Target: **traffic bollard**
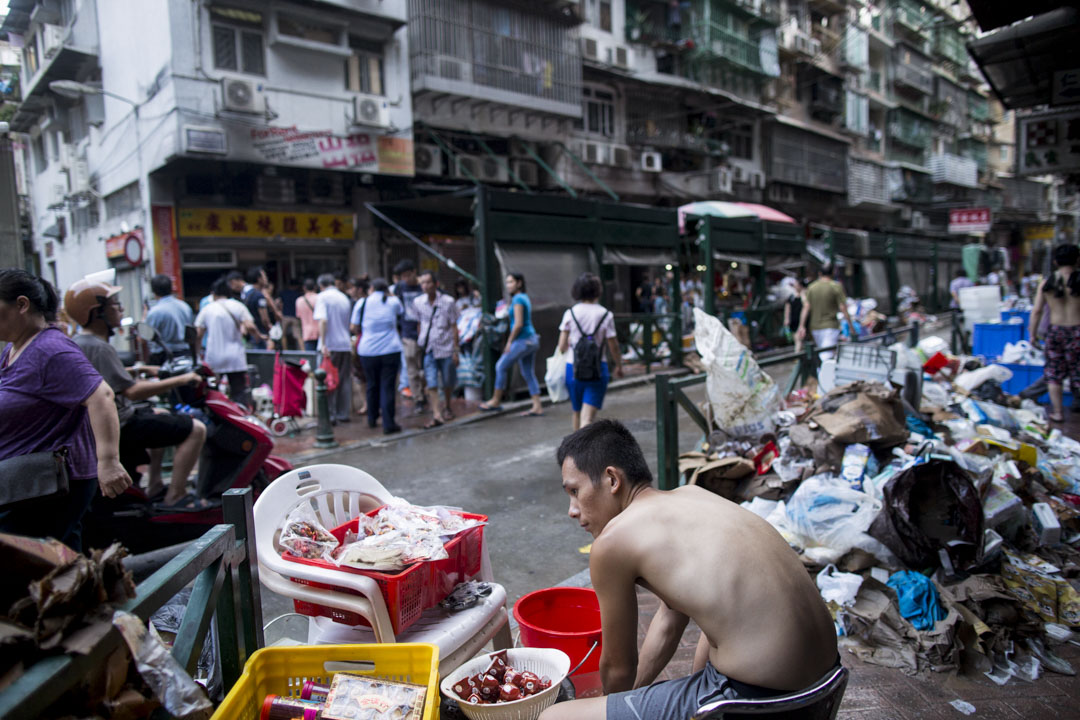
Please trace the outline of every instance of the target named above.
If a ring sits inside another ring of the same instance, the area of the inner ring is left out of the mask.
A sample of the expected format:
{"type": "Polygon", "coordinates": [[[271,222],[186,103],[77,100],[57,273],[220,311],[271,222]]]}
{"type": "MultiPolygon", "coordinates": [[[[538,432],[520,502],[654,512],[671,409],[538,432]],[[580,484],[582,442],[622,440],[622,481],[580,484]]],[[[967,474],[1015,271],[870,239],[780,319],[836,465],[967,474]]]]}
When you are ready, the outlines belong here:
{"type": "Polygon", "coordinates": [[[326,382],[326,371],[319,367],[315,372],[318,421],[315,448],[330,448],[337,447],[338,443],[335,439],[329,412],[329,405],[326,382]]]}

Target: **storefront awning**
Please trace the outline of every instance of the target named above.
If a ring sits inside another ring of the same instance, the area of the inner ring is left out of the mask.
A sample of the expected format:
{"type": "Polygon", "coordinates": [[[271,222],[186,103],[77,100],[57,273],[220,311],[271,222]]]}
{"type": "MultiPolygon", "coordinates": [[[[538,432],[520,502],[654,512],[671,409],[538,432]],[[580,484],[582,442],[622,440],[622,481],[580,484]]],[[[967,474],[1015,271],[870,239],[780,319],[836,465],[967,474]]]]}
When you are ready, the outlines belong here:
{"type": "Polygon", "coordinates": [[[610,247],[604,246],[601,259],[602,264],[609,265],[638,266],[661,267],[667,264],[674,264],[677,260],[676,252],[655,248],[644,248],[610,247]]]}
{"type": "Polygon", "coordinates": [[[715,251],[713,255],[714,259],[727,262],[732,262],[756,266],[763,266],[763,260],[761,256],[743,255],[715,251]]]}

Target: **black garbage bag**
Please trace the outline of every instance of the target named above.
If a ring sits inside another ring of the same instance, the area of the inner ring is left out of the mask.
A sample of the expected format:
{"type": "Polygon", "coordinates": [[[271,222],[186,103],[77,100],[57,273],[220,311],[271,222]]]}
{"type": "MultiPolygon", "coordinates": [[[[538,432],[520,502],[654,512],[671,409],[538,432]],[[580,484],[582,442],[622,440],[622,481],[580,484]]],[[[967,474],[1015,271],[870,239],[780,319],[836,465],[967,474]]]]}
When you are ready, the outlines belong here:
{"type": "Polygon", "coordinates": [[[984,524],[983,512],[979,495],[966,472],[953,461],[933,459],[895,475],[883,488],[884,508],[867,531],[891,550],[909,567],[916,570],[942,565],[946,559],[953,567],[945,570],[965,570],[978,564],[982,559],[984,524]]]}

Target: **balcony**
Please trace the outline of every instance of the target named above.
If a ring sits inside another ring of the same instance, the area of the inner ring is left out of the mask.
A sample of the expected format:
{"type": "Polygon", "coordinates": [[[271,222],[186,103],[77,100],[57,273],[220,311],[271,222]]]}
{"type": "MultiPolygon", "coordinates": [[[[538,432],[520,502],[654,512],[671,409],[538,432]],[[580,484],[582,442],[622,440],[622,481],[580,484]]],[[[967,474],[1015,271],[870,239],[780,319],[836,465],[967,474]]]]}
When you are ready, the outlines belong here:
{"type": "Polygon", "coordinates": [[[757,42],[730,30],[714,22],[699,22],[694,25],[692,35],[700,49],[716,58],[721,58],[737,66],[755,73],[772,77],[778,75],[778,60],[775,50],[767,51],[757,42]],[[765,66],[767,64],[776,66],[776,73],[765,66]]]}
{"type": "Polygon", "coordinates": [[[893,144],[899,143],[913,149],[924,150],[928,147],[931,141],[931,134],[929,124],[905,114],[895,114],[888,126],[889,135],[893,144]]]}
{"type": "Polygon", "coordinates": [[[778,0],[721,0],[726,4],[734,7],[740,10],[754,20],[759,20],[774,25],[780,24],[781,16],[778,0]]]}
{"type": "Polygon", "coordinates": [[[443,94],[474,98],[487,102],[526,108],[538,112],[567,117],[580,117],[582,65],[579,46],[573,28],[546,15],[529,13],[516,7],[503,8],[482,0],[410,0],[409,44],[412,87],[414,94],[443,94]]]}
{"type": "Polygon", "coordinates": [[[887,168],[879,164],[855,158],[848,158],[848,203],[853,206],[866,204],[871,205],[890,205],[891,197],[887,174],[887,168]]]}
{"type": "Polygon", "coordinates": [[[937,27],[934,33],[934,51],[940,56],[946,60],[954,63],[958,66],[965,66],[969,60],[963,37],[955,27],[937,27]]]}
{"type": "Polygon", "coordinates": [[[1047,197],[1047,184],[1016,178],[1001,178],[1003,189],[1003,209],[1025,212],[1042,213],[1049,211],[1049,205],[1047,197]]]}
{"type": "Polygon", "coordinates": [[[917,0],[900,0],[896,4],[894,10],[895,25],[908,31],[925,40],[929,40],[929,26],[934,14],[922,3],[917,0]]]}
{"type": "Polygon", "coordinates": [[[771,138],[771,161],[769,165],[769,178],[776,181],[839,193],[847,193],[846,169],[847,149],[845,144],[833,141],[816,134],[778,125],[773,126],[771,138]]]}
{"type": "Polygon", "coordinates": [[[829,124],[844,111],[844,101],[842,89],[838,84],[829,84],[824,81],[819,81],[810,86],[810,100],[809,107],[812,117],[829,124]]]}
{"type": "Polygon", "coordinates": [[[991,116],[989,102],[986,98],[975,93],[969,93],[968,108],[969,116],[973,122],[987,123],[991,122],[991,116]]]}
{"type": "Polygon", "coordinates": [[[905,87],[928,95],[933,92],[933,76],[927,71],[915,67],[909,64],[898,63],[894,65],[895,71],[893,79],[894,85],[898,87],[905,87]]]}
{"type": "Polygon", "coordinates": [[[935,154],[930,157],[929,166],[934,183],[941,184],[947,184],[970,188],[978,188],[978,166],[975,160],[957,155],[947,154],[935,154]]]}

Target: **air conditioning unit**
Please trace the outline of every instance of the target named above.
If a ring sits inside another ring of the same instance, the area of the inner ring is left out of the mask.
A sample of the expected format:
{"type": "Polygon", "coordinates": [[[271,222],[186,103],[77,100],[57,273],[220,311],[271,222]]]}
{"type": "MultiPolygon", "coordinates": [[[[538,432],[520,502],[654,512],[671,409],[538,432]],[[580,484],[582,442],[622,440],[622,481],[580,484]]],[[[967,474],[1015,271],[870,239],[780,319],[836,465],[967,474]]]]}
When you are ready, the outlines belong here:
{"type": "Polygon", "coordinates": [[[582,54],[584,59],[598,61],[600,56],[600,49],[597,40],[593,38],[582,38],[582,54]]]}
{"type": "Polygon", "coordinates": [[[748,181],[747,174],[743,167],[737,165],[730,168],[732,176],[732,181],[738,183],[744,183],[748,181]]]}
{"type": "Polygon", "coordinates": [[[765,179],[763,173],[749,173],[749,183],[752,189],[765,189],[765,179]]]}
{"type": "Polygon", "coordinates": [[[361,94],[354,97],[354,124],[363,126],[384,128],[390,126],[390,112],[389,105],[384,96],[361,94]]]}
{"type": "Polygon", "coordinates": [[[445,79],[470,83],[472,82],[472,67],[469,61],[454,56],[440,55],[435,55],[432,60],[434,74],[439,77],[445,79]]]}
{"type": "Polygon", "coordinates": [[[535,162],[528,160],[516,159],[511,162],[511,168],[521,181],[527,185],[532,186],[538,185],[539,181],[539,166],[535,162]]]}
{"type": "Polygon", "coordinates": [[[767,195],[768,199],[773,202],[786,203],[794,203],[794,189],[788,186],[773,184],[768,188],[767,195]]]}
{"type": "Polygon", "coordinates": [[[62,183],[57,183],[53,185],[51,199],[51,205],[62,205],[65,203],[68,193],[68,189],[66,185],[62,183]]]}
{"type": "Polygon", "coordinates": [[[63,45],[65,37],[65,31],[62,26],[49,24],[44,24],[41,28],[42,51],[45,58],[51,58],[58,52],[63,45]]]}
{"type": "Polygon", "coordinates": [[[614,60],[613,64],[619,68],[628,69],[629,67],[629,55],[628,48],[624,46],[615,46],[613,50],[614,60]]]}
{"type": "Polygon", "coordinates": [[[474,156],[458,155],[452,162],[450,170],[450,176],[457,179],[463,179],[471,181],[475,178],[480,181],[480,168],[479,170],[480,159],[474,156]]]}
{"type": "Polygon", "coordinates": [[[926,217],[921,211],[913,211],[911,214],[911,228],[921,230],[926,228],[928,223],[927,222],[926,217]]]}
{"type": "Polygon", "coordinates": [[[814,56],[820,55],[822,49],[820,40],[813,38],[807,38],[807,54],[814,56]]]}
{"type": "Polygon", "coordinates": [[[223,108],[228,111],[253,114],[265,114],[266,105],[264,89],[261,83],[250,78],[230,77],[222,78],[223,108]]]}
{"type": "Polygon", "coordinates": [[[227,153],[227,143],[226,136],[223,130],[219,128],[209,127],[188,126],[184,125],[183,130],[184,152],[208,153],[222,155],[227,153]]]}
{"type": "Polygon", "coordinates": [[[710,177],[711,181],[710,191],[725,194],[733,194],[733,173],[731,168],[720,168],[710,177]]]}
{"type": "Polygon", "coordinates": [[[624,168],[630,168],[632,164],[631,157],[631,151],[629,147],[624,145],[611,145],[611,158],[613,166],[624,168]]]}
{"type": "Polygon", "coordinates": [[[339,206],[345,204],[344,176],[339,173],[310,173],[307,185],[309,203],[319,205],[332,205],[339,206]]]}
{"type": "Polygon", "coordinates": [[[479,172],[476,177],[483,182],[500,183],[504,184],[509,182],[509,176],[507,160],[505,157],[496,158],[489,155],[484,155],[477,158],[479,172]]]}
{"type": "Polygon", "coordinates": [[[650,152],[643,152],[641,156],[641,170],[648,172],[662,172],[662,155],[657,152],[650,152]]]}
{"type": "Polygon", "coordinates": [[[606,165],[611,164],[611,160],[610,145],[603,143],[585,142],[583,148],[583,160],[588,163],[606,165]]]}
{"type": "Polygon", "coordinates": [[[259,203],[271,205],[296,204],[296,187],[294,178],[286,177],[271,176],[260,174],[256,179],[256,198],[259,203]]]}
{"type": "Polygon", "coordinates": [[[912,220],[913,214],[912,208],[908,206],[901,206],[899,215],[901,220],[906,222],[910,222],[912,220]]]}
{"type": "Polygon", "coordinates": [[[75,158],[71,168],[70,181],[75,192],[82,192],[89,189],[90,185],[90,176],[88,166],[88,162],[85,157],[75,158]]]}
{"type": "Polygon", "coordinates": [[[415,146],[414,157],[414,167],[416,174],[441,176],[443,168],[443,158],[441,149],[437,145],[431,144],[424,144],[422,143],[415,146]]]}
{"type": "Polygon", "coordinates": [[[510,140],[509,151],[510,157],[515,158],[532,158],[528,150],[537,151],[536,143],[532,141],[523,140],[519,138],[515,137],[510,140]]]}

